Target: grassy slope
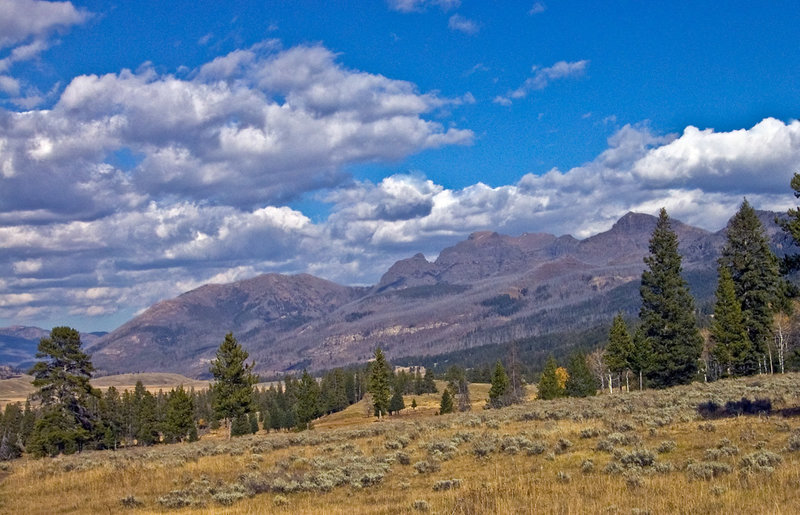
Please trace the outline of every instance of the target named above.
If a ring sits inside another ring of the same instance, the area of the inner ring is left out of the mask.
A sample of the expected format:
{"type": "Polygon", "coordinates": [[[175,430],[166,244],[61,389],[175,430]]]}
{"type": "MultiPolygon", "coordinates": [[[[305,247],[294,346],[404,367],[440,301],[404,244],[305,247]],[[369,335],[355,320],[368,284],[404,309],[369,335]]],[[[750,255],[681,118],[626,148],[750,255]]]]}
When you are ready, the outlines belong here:
{"type": "MultiPolygon", "coordinates": [[[[137,381],[141,380],[148,390],[155,392],[160,389],[168,390],[182,384],[185,388],[193,387],[197,389],[207,387],[208,382],[191,379],[178,374],[164,373],[140,373],[136,374],[124,374],[100,377],[90,381],[94,387],[104,390],[112,385],[121,391],[126,389],[133,390],[137,381]]],[[[26,375],[22,375],[11,379],[0,380],[0,407],[4,407],[8,402],[24,402],[28,396],[36,390],[31,384],[33,377],[26,375]]]]}
{"type": "Polygon", "coordinates": [[[228,441],[207,437],[197,443],[84,454],[51,459],[15,461],[9,465],[8,475],[0,484],[0,511],[16,513],[121,512],[123,498],[132,498],[138,505],[131,512],[161,512],[167,509],[164,502],[189,503],[179,513],[407,513],[426,505],[431,513],[630,513],[639,510],[654,513],[800,513],[800,498],[795,495],[800,478],[800,419],[780,414],[776,410],[800,406],[800,374],[684,386],[670,390],[600,396],[595,398],[534,401],[509,409],[485,411],[479,408],[486,385],[475,385],[473,413],[433,416],[438,396],[416,396],[420,407],[379,422],[365,416],[363,404],[317,422],[315,430],[302,433],[260,434],[228,441]],[[704,421],[697,413],[697,405],[710,399],[721,404],[743,398],[772,398],[773,414],[704,421]],[[625,464],[641,450],[656,461],[641,468],[625,464]],[[434,485],[459,478],[459,488],[435,491],[434,485]],[[276,493],[275,489],[292,482],[308,491],[276,493]],[[781,460],[765,467],[753,466],[750,457],[781,460]],[[718,476],[705,480],[692,470],[717,469],[718,476]],[[343,486],[331,486],[332,476],[348,473],[343,486]],[[433,471],[419,473],[420,462],[438,464],[433,471]]]}

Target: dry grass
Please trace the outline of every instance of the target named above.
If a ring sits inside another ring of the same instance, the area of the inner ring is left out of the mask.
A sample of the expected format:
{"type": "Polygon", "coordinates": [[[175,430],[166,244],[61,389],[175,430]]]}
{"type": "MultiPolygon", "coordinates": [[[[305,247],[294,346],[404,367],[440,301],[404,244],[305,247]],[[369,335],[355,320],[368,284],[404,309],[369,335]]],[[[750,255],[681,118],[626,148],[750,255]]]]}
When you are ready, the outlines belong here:
{"type": "Polygon", "coordinates": [[[0,487],[0,511],[7,513],[159,513],[169,510],[168,502],[188,502],[179,513],[320,513],[333,514],[456,513],[800,513],[800,449],[800,418],[779,414],[777,410],[800,406],[800,374],[686,386],[663,392],[637,392],[586,399],[535,401],[504,410],[479,410],[486,398],[477,396],[486,386],[473,386],[474,412],[434,417],[440,397],[436,395],[415,396],[420,407],[379,422],[365,416],[362,404],[316,422],[313,432],[263,434],[226,441],[208,439],[195,443],[13,462],[0,487]],[[722,404],[743,398],[771,398],[773,414],[702,420],[696,405],[709,400],[722,404]]]}
{"type": "MultiPolygon", "coordinates": [[[[153,393],[162,390],[167,391],[182,384],[187,389],[192,387],[198,390],[208,387],[209,382],[192,379],[178,374],[168,373],[132,373],[107,376],[92,379],[91,383],[94,387],[105,390],[112,385],[120,391],[133,390],[137,381],[141,381],[153,393]]],[[[37,390],[32,386],[33,377],[28,375],[21,375],[14,378],[0,380],[0,408],[4,408],[6,404],[16,402],[24,403],[28,396],[37,390]]]]}

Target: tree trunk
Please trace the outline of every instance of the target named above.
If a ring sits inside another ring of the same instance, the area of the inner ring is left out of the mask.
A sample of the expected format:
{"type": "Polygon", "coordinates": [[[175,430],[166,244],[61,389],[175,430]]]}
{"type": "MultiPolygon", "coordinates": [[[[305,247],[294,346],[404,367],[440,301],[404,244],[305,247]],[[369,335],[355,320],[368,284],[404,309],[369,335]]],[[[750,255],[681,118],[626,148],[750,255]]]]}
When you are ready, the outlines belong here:
{"type": "Polygon", "coordinates": [[[609,388],[610,394],[613,394],[613,382],[611,373],[609,373],[609,388]]]}

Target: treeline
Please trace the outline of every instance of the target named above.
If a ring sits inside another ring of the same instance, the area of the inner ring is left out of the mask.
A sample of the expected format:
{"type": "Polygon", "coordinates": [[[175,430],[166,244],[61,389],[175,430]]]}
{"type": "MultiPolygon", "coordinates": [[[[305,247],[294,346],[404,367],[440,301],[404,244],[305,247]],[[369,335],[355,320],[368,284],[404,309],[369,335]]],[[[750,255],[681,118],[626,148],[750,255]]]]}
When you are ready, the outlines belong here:
{"type": "Polygon", "coordinates": [[[211,367],[214,380],[209,389],[195,390],[179,386],[168,391],[149,392],[140,380],[133,390],[120,391],[112,386],[102,392],[89,384],[93,367],[87,355],[82,352],[79,332],[69,327],[56,327],[40,342],[37,357],[42,359],[31,370],[37,390],[24,404],[10,403],[0,415],[0,460],[14,459],[26,452],[33,456],[67,454],[92,449],[110,449],[197,440],[203,433],[226,426],[229,437],[258,432],[309,428],[312,420],[344,409],[370,395],[378,416],[403,409],[402,395],[436,392],[432,372],[422,373],[419,368],[394,372],[384,360],[377,360],[360,367],[340,368],[326,371],[318,380],[305,371],[299,376],[288,375],[267,387],[259,388],[251,364],[246,364],[248,355],[231,334],[226,336],[211,367]],[[376,391],[375,382],[381,376],[387,387],[387,400],[381,404],[381,391],[376,391]]]}
{"type": "MultiPolygon", "coordinates": [[[[796,288],[782,276],[800,268],[800,258],[788,255],[782,264],[771,251],[764,227],[753,208],[745,199],[727,227],[726,241],[718,261],[718,278],[713,309],[707,329],[701,332],[693,299],[682,276],[681,257],[677,249],[677,238],[670,226],[669,217],[663,208],[650,242],[650,254],[645,260],[647,267],[643,273],[640,291],[642,303],[638,317],[631,330],[621,313],[616,316],[609,331],[607,345],[593,360],[602,387],[630,386],[663,388],[696,380],[714,381],[721,378],[746,376],[761,373],[786,372],[797,350],[792,348],[794,327],[792,298],[797,296],[796,288]]],[[[800,237],[800,209],[789,210],[787,219],[779,222],[797,242],[800,237]]],[[[795,175],[792,181],[796,196],[800,196],[800,176],[795,175]]]]}

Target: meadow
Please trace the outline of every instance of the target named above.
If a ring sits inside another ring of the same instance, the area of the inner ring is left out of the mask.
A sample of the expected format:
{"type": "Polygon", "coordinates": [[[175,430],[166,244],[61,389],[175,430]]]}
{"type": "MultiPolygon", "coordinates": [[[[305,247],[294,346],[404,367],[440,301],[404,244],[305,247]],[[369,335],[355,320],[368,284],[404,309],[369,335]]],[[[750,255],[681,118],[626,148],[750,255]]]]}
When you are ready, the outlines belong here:
{"type": "Polygon", "coordinates": [[[363,402],[316,421],[312,431],[259,434],[227,440],[220,434],[206,434],[199,442],[84,453],[37,460],[26,458],[0,464],[0,511],[7,513],[147,513],[171,511],[178,513],[329,513],[333,514],[450,513],[800,513],[800,395],[800,373],[692,384],[661,391],[625,392],[580,399],[534,400],[500,410],[483,410],[488,385],[471,385],[472,412],[437,416],[439,395],[407,396],[407,407],[414,398],[419,406],[379,421],[367,415],[363,402]]]}

